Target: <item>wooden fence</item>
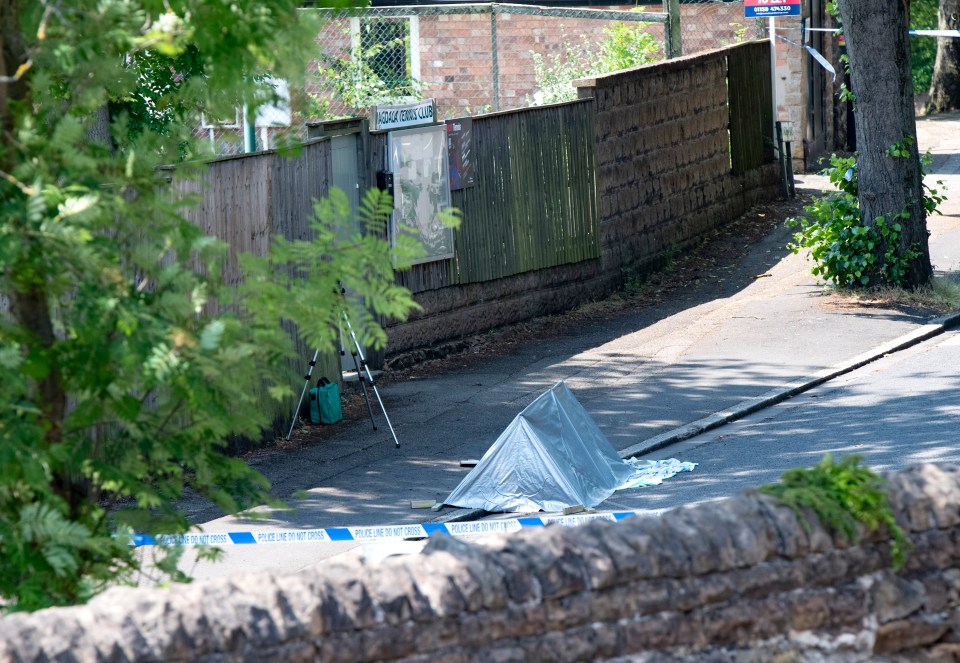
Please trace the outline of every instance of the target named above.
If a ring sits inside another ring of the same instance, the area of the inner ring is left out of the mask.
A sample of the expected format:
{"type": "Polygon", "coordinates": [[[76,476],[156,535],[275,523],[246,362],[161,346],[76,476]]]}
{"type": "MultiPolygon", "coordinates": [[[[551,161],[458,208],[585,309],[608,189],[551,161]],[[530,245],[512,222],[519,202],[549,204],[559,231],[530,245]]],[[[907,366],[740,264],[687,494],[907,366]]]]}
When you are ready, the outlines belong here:
{"type": "MultiPolygon", "coordinates": [[[[175,178],[172,184],[177,195],[196,197],[199,202],[183,211],[184,216],[196,224],[207,234],[225,242],[231,247],[222,270],[227,283],[239,284],[241,275],[236,256],[243,251],[262,256],[267,254],[273,235],[279,235],[291,240],[307,240],[313,237],[311,226],[313,200],[329,194],[331,174],[330,140],[322,139],[304,144],[298,156],[289,157],[270,152],[218,159],[208,163],[201,179],[191,180],[175,178]]],[[[294,341],[295,355],[290,364],[292,386],[301,387],[303,382],[296,384],[297,376],[301,376],[315,349],[302,342],[292,324],[284,324],[294,341]]],[[[321,353],[315,372],[315,376],[339,377],[339,356],[334,352],[321,353]]],[[[284,433],[293,401],[279,405],[274,413],[274,434],[284,433]]]]}
{"type": "Polygon", "coordinates": [[[198,197],[198,205],[184,209],[184,216],[199,226],[207,234],[225,241],[232,249],[223,273],[229,283],[238,283],[240,273],[234,256],[241,251],[266,256],[273,234],[292,240],[312,238],[310,224],[313,200],[329,194],[330,168],[330,144],[328,140],[318,140],[304,145],[298,155],[289,158],[273,152],[268,152],[218,159],[208,163],[203,178],[199,180],[174,179],[173,185],[177,195],[198,197]]]}
{"type": "MultiPolygon", "coordinates": [[[[592,105],[588,100],[565,104],[504,112],[474,118],[472,154],[477,171],[474,186],[452,192],[452,205],[463,213],[463,224],[455,234],[455,258],[416,266],[398,276],[398,282],[416,293],[454,285],[475,283],[599,257],[599,229],[596,178],[596,153],[592,105]]],[[[385,135],[374,136],[373,162],[382,163],[385,135]]]]}
{"type": "MultiPolygon", "coordinates": [[[[407,342],[393,346],[408,349],[472,331],[471,315],[488,327],[510,321],[496,319],[495,311],[475,309],[511,299],[509,316],[558,311],[583,295],[584,288],[595,295],[617,288],[625,270],[654,263],[664,246],[680,246],[738,214],[769,191],[772,169],[769,42],[759,42],[609,75],[593,83],[592,99],[474,117],[472,126],[475,185],[452,193],[452,204],[463,212],[463,225],[455,234],[454,259],[416,265],[395,278],[411,290],[426,308],[408,323],[407,342]],[[699,107],[708,91],[711,111],[705,115],[684,110],[699,107]],[[629,255],[620,249],[627,245],[639,247],[629,255]],[[602,179],[598,163],[608,163],[602,179]]],[[[327,195],[333,176],[329,138],[308,142],[296,158],[267,153],[217,160],[208,165],[205,188],[189,181],[175,183],[180,192],[200,194],[202,202],[187,213],[204,231],[228,242],[234,250],[264,254],[274,233],[293,239],[308,237],[311,200],[327,195]]],[[[358,185],[367,186],[385,162],[387,134],[360,132],[358,144],[358,185]]],[[[233,283],[240,277],[234,260],[226,265],[225,274],[233,283]]],[[[326,358],[327,372],[338,375],[335,358],[326,358]]],[[[402,332],[391,322],[391,343],[402,332]]],[[[313,350],[297,345],[301,355],[313,350]]]]}
{"type": "Polygon", "coordinates": [[[730,148],[733,174],[740,175],[773,160],[773,144],[771,138],[773,120],[771,103],[771,71],[768,42],[755,42],[741,45],[727,52],[728,71],[728,90],[730,113],[730,148]]]}
{"type": "Polygon", "coordinates": [[[459,283],[474,283],[598,257],[599,245],[595,142],[592,106],[590,102],[577,101],[570,104],[508,112],[476,119],[473,124],[474,138],[473,155],[477,168],[475,186],[454,192],[453,205],[464,213],[464,223],[455,236],[459,283]]]}

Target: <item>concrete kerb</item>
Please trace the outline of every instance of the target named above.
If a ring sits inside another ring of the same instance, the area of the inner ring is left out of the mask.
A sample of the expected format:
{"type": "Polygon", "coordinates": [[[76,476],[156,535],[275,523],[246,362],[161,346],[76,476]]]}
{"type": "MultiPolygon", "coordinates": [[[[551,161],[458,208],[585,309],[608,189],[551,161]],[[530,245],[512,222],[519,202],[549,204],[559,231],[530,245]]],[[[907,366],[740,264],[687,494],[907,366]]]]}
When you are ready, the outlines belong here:
{"type": "MultiPolygon", "coordinates": [[[[947,330],[960,325],[960,312],[933,319],[911,332],[846,361],[802,379],[771,390],[761,395],[741,402],[734,406],[640,442],[618,452],[620,457],[624,459],[658,451],[787,400],[838,377],[856,370],[885,356],[914,346],[941,334],[947,330]]],[[[434,522],[460,522],[480,519],[490,514],[484,510],[459,508],[432,521],[434,522]]]]}
{"type": "Polygon", "coordinates": [[[800,380],[783,385],[757,397],[745,400],[732,407],[645,440],[620,451],[620,458],[627,458],[654,452],[745,417],[758,411],[782,402],[831,380],[858,369],[887,355],[909,348],[934,337],[960,324],[960,312],[933,319],[915,330],[858,356],[800,380]]]}

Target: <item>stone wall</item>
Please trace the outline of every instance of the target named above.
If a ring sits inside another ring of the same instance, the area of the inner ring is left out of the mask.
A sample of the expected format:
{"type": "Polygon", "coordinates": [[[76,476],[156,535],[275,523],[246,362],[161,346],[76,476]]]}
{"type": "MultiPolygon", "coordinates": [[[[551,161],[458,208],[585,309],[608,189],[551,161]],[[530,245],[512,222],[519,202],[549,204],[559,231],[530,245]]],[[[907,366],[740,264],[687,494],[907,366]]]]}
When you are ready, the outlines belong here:
{"type": "Polygon", "coordinates": [[[744,213],[754,202],[777,197],[777,170],[774,163],[742,176],[732,175],[730,162],[726,48],[579,82],[581,98],[591,97],[595,99],[603,272],[611,275],[639,267],[665,253],[677,249],[744,213]]]}
{"type": "Polygon", "coordinates": [[[891,571],[888,536],[874,532],[853,546],[823,529],[811,513],[805,530],[791,511],[756,493],[653,517],[594,522],[578,528],[549,527],[471,544],[443,536],[432,539],[423,554],[371,564],[352,559],[284,576],[249,574],[168,589],[113,589],[84,607],[55,609],[0,618],[0,661],[364,661],[385,660],[413,662],[520,661],[766,662],[771,661],[952,661],[960,652],[960,468],[925,465],[890,477],[890,503],[913,544],[904,569],[891,571]]]}
{"type": "Polygon", "coordinates": [[[390,324],[388,352],[394,356],[518,321],[570,309],[578,304],[605,296],[620,287],[626,277],[658,266],[665,256],[689,246],[707,233],[742,215],[753,204],[778,197],[778,172],[775,162],[738,177],[731,172],[728,129],[729,117],[726,89],[726,48],[579,82],[580,98],[594,98],[599,199],[601,259],[521,274],[485,283],[452,286],[415,294],[424,311],[414,314],[408,322],[390,324]]]}

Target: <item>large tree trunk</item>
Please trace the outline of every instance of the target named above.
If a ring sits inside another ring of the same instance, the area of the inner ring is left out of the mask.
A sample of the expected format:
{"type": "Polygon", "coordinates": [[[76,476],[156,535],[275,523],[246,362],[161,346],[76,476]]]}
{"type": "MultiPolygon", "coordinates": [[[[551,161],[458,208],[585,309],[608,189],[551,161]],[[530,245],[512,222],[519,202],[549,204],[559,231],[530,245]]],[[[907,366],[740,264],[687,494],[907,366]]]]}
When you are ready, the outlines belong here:
{"type": "MultiPolygon", "coordinates": [[[[46,356],[50,364],[48,372],[33,379],[30,397],[40,411],[45,427],[44,438],[36,443],[50,446],[64,443],[64,426],[67,413],[67,394],[62,372],[57,359],[58,346],[46,273],[34,267],[40,263],[37,256],[43,250],[43,246],[28,240],[17,259],[0,277],[0,286],[9,300],[11,318],[23,331],[24,343],[30,351],[37,350],[46,356]]],[[[31,100],[30,81],[32,69],[19,70],[30,58],[20,33],[22,16],[29,15],[29,0],[0,0],[0,136],[3,146],[0,156],[0,170],[12,175],[19,157],[14,137],[14,105],[29,107],[31,100]]],[[[71,514],[75,516],[82,511],[82,505],[92,500],[90,482],[75,468],[67,464],[52,471],[51,487],[69,505],[71,514]]],[[[0,221],[22,227],[22,239],[28,238],[32,230],[26,215],[13,212],[11,217],[0,221]]],[[[8,182],[0,181],[0,195],[22,196],[23,192],[8,182]]]]}
{"type": "MultiPolygon", "coordinates": [[[[931,83],[929,98],[924,108],[924,113],[939,113],[960,110],[960,38],[940,37],[937,40],[937,53],[931,83]]],[[[938,30],[955,30],[960,28],[960,0],[940,0],[939,7],[938,30]]]]}
{"type": "MultiPolygon", "coordinates": [[[[900,223],[903,232],[896,250],[899,256],[914,248],[919,255],[910,261],[901,285],[912,288],[928,283],[932,277],[928,246],[921,171],[917,146],[909,37],[909,0],[840,0],[839,5],[850,62],[852,89],[857,97],[854,106],[858,155],[859,202],[864,223],[873,227],[881,217],[890,225],[900,223]],[[903,146],[909,153],[905,156],[892,156],[889,149],[896,145],[903,146]],[[905,218],[895,218],[905,212],[905,218]]],[[[883,241],[876,249],[879,264],[883,264],[887,245],[883,241]]],[[[869,275],[873,284],[884,281],[880,273],[869,275]]]]}

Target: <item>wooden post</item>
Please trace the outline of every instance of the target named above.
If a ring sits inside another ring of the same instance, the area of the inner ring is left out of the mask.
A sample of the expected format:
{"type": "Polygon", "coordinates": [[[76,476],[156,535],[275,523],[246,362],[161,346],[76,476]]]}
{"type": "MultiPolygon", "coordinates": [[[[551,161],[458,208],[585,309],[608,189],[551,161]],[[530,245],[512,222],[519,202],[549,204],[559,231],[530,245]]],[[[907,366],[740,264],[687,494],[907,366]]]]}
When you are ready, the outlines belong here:
{"type": "Polygon", "coordinates": [[[772,118],[774,125],[774,135],[776,135],[776,124],[779,119],[777,87],[777,67],[776,44],[776,29],[775,18],[771,17],[768,20],[770,47],[771,75],[772,114],[772,118]]]}

